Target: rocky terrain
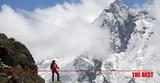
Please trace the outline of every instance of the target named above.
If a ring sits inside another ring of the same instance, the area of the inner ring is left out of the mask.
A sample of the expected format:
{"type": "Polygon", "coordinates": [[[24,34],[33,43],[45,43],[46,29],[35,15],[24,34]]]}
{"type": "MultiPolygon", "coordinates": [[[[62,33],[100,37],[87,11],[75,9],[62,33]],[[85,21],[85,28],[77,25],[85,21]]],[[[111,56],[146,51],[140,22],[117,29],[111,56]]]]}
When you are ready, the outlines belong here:
{"type": "Polygon", "coordinates": [[[44,80],[38,75],[36,71],[37,71],[37,66],[36,66],[33,58],[32,57],[32,56],[29,51],[25,46],[26,45],[21,44],[21,43],[17,41],[16,42],[14,38],[9,38],[5,35],[0,33],[0,83],[44,83],[44,80]],[[34,70],[34,72],[30,72],[26,70],[34,70]]]}

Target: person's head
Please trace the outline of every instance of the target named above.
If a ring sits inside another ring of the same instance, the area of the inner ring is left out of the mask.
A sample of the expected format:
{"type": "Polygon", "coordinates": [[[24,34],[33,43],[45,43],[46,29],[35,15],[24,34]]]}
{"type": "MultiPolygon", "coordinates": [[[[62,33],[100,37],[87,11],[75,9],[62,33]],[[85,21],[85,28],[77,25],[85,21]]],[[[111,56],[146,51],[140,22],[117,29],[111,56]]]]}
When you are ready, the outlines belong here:
{"type": "Polygon", "coordinates": [[[53,60],[52,63],[55,63],[55,60],[53,60]]]}

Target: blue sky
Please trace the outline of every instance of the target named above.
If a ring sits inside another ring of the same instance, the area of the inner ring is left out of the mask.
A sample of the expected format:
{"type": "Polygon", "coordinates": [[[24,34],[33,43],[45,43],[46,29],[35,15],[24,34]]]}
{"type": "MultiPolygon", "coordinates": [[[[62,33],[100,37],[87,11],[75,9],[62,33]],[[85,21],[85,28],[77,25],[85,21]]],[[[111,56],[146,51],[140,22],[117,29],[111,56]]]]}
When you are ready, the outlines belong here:
{"type": "MultiPolygon", "coordinates": [[[[52,6],[56,4],[61,4],[65,2],[68,2],[73,3],[71,2],[75,3],[79,3],[81,1],[79,0],[0,0],[0,6],[3,6],[1,5],[6,4],[10,6],[14,9],[24,9],[30,11],[35,9],[36,8],[46,8],[52,6]]],[[[135,4],[141,5],[145,3],[147,0],[121,0],[130,7],[134,7],[135,4]]]]}
{"type": "Polygon", "coordinates": [[[135,5],[136,4],[140,6],[141,6],[147,2],[152,0],[122,0],[122,2],[126,4],[130,7],[134,7],[135,5]]]}
{"type": "Polygon", "coordinates": [[[15,9],[19,9],[17,8],[21,9],[30,10],[28,11],[33,10],[36,8],[46,8],[57,4],[61,4],[65,2],[73,3],[77,3],[80,1],[78,0],[0,0],[0,6],[4,4],[6,4],[10,6],[15,9]]]}

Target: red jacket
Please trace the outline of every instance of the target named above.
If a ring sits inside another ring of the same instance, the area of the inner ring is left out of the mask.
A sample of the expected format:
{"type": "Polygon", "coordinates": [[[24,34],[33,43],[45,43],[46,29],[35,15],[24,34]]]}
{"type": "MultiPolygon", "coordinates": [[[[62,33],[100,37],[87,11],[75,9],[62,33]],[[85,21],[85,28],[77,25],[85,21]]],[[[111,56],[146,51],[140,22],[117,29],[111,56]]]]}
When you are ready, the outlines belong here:
{"type": "Polygon", "coordinates": [[[51,70],[53,71],[57,71],[57,69],[59,69],[58,65],[56,63],[52,63],[50,67],[51,70]]]}

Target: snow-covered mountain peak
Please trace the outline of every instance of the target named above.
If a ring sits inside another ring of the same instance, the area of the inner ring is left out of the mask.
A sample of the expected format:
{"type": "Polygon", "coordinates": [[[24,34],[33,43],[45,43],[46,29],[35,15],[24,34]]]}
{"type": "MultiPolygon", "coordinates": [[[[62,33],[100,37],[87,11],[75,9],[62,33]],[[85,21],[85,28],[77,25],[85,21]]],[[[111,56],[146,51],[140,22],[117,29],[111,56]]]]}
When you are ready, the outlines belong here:
{"type": "MultiPolygon", "coordinates": [[[[61,60],[59,60],[60,67],[63,69],[76,70],[108,70],[112,69],[117,70],[115,69],[130,70],[148,70],[146,69],[154,70],[156,71],[155,76],[154,78],[144,80],[142,79],[138,79],[132,78],[131,73],[132,72],[71,72],[73,73],[67,72],[62,72],[61,76],[63,80],[66,83],[159,83],[158,79],[160,76],[157,66],[158,68],[160,61],[159,55],[153,54],[154,49],[153,46],[149,45],[147,42],[154,33],[152,30],[156,20],[145,10],[135,9],[129,8],[119,0],[115,0],[110,6],[109,8],[105,8],[101,14],[100,15],[94,22],[94,24],[103,29],[104,29],[104,31],[108,30],[107,33],[110,32],[110,38],[111,40],[110,44],[114,51],[114,53],[110,55],[107,59],[103,61],[96,58],[86,57],[89,55],[85,54],[82,56],[75,57],[72,61],[66,63],[61,60]],[[151,63],[147,62],[149,61],[153,62],[151,63]],[[67,81],[68,78],[71,81],[67,81]]],[[[45,61],[39,65],[39,69],[49,68],[49,65],[51,61],[49,60],[50,61],[45,61]]],[[[46,76],[51,75],[51,73],[49,74],[42,73],[39,75],[46,76]]],[[[52,79],[46,79],[48,81],[52,79]]]]}
{"type": "Polygon", "coordinates": [[[128,15],[128,7],[119,0],[115,0],[115,2],[114,2],[110,5],[110,9],[106,10],[108,9],[104,10],[107,12],[111,12],[114,13],[115,17],[120,17],[124,19],[126,19],[126,18],[128,15]]]}
{"type": "Polygon", "coordinates": [[[95,21],[94,23],[100,27],[104,29],[108,29],[110,31],[111,35],[110,38],[111,36],[112,43],[111,41],[111,46],[115,52],[119,53],[120,52],[125,52],[126,49],[132,34],[136,29],[135,28],[140,25],[136,23],[139,20],[146,20],[146,22],[148,21],[152,23],[153,18],[151,17],[147,11],[143,10],[135,9],[129,8],[119,0],[116,0],[112,3],[111,3],[110,7],[105,9],[104,10],[101,14],[95,21]]]}

